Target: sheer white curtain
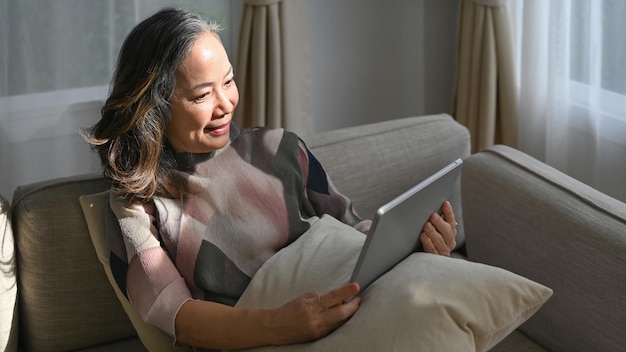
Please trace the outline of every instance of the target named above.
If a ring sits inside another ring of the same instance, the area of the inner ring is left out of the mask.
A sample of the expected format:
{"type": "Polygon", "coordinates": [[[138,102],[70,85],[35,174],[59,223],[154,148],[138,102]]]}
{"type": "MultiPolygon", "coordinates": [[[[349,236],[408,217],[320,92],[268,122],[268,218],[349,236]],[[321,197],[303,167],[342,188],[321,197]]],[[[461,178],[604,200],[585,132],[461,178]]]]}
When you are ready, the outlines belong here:
{"type": "Polygon", "coordinates": [[[96,122],[99,117],[99,110],[106,98],[118,51],[124,38],[133,25],[162,7],[172,5],[190,9],[224,24],[225,30],[221,36],[229,53],[236,44],[241,1],[217,0],[195,1],[136,0],[132,1],[113,0],[91,1],[55,0],[0,0],[0,193],[10,200],[16,186],[51,178],[100,171],[99,161],[79,135],[78,130],[96,122]]]}
{"type": "Polygon", "coordinates": [[[519,111],[520,149],[588,184],[618,199],[626,201],[626,43],[622,33],[626,25],[626,0],[520,0],[510,2],[517,56],[517,72],[520,84],[519,111]]]}

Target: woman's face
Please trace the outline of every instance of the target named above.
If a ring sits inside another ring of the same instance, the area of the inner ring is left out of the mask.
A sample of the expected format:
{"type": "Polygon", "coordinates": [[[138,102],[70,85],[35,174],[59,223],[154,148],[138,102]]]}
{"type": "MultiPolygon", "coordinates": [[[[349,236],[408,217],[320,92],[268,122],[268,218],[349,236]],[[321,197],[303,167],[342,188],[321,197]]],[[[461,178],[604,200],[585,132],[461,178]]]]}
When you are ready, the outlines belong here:
{"type": "Polygon", "coordinates": [[[190,54],[182,62],[176,73],[176,87],[172,98],[170,102],[171,120],[166,128],[166,136],[176,152],[206,153],[219,149],[228,144],[230,127],[233,111],[239,100],[239,94],[234,79],[233,69],[223,45],[212,33],[207,32],[199,37],[193,45],[190,54]]]}

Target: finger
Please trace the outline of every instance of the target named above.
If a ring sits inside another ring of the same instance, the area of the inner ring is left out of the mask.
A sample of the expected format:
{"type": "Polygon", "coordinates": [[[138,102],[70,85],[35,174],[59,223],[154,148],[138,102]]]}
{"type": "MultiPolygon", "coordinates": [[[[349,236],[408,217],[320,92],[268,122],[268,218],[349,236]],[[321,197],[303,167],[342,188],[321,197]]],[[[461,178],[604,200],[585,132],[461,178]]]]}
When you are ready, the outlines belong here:
{"type": "Polygon", "coordinates": [[[333,323],[333,329],[344,323],[348,319],[357,311],[360,305],[361,299],[357,297],[346,303],[343,303],[334,307],[330,308],[323,312],[327,321],[333,323]]]}
{"type": "Polygon", "coordinates": [[[446,245],[451,252],[456,246],[456,236],[457,232],[455,223],[451,224],[436,213],[432,215],[430,220],[436,229],[436,230],[442,237],[446,245]]]}
{"type": "Polygon", "coordinates": [[[320,304],[327,309],[343,304],[345,300],[354,296],[359,292],[360,288],[357,282],[350,282],[326,293],[320,296],[320,304]]]}
{"type": "MultiPolygon", "coordinates": [[[[345,291],[347,292],[351,292],[350,296],[340,300],[340,303],[326,309],[322,312],[324,315],[327,322],[335,324],[335,327],[339,326],[353,315],[358,309],[361,301],[360,297],[356,297],[355,296],[358,291],[345,291]],[[350,298],[354,296],[354,298],[347,302],[344,302],[346,298],[350,298]]],[[[358,287],[358,284],[354,283],[357,287],[358,287]]],[[[328,297],[327,295],[322,297],[328,297]]]]}
{"type": "Polygon", "coordinates": [[[446,223],[447,222],[451,224],[454,224],[456,221],[454,214],[454,210],[452,209],[452,205],[449,201],[445,201],[441,206],[441,212],[444,219],[446,219],[446,223]]]}
{"type": "Polygon", "coordinates": [[[456,228],[457,224],[451,203],[449,201],[445,201],[441,207],[442,215],[445,221],[451,225],[452,227],[456,228]]]}
{"type": "MultiPolygon", "coordinates": [[[[436,250],[435,252],[430,252],[432,253],[449,256],[450,252],[450,249],[448,245],[445,241],[443,236],[438,231],[432,222],[428,221],[424,226],[424,232],[428,237],[434,246],[436,250]]],[[[437,217],[441,223],[446,223],[436,214],[434,214],[433,217],[437,217]]],[[[445,224],[446,227],[449,227],[449,224],[445,224]]]]}
{"type": "Polygon", "coordinates": [[[430,239],[430,238],[425,232],[421,232],[420,239],[425,253],[439,254],[435,246],[430,239]]]}
{"type": "MultiPolygon", "coordinates": [[[[305,293],[301,296],[309,307],[314,311],[321,311],[325,310],[325,308],[322,304],[321,300],[321,296],[314,292],[309,292],[305,293]]],[[[296,300],[298,299],[297,297],[296,300]]]]}

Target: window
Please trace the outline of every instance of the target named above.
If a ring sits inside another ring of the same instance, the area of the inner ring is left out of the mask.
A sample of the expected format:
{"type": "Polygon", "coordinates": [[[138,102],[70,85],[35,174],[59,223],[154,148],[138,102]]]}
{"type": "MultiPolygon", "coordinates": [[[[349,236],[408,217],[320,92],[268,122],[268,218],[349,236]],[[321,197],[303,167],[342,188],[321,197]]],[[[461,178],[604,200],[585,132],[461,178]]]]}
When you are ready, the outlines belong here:
{"type": "MultiPolygon", "coordinates": [[[[108,85],[115,63],[118,51],[125,36],[132,27],[142,19],[162,7],[173,4],[192,9],[207,17],[226,24],[229,19],[229,0],[198,1],[162,1],[154,0],[130,1],[112,0],[108,1],[42,0],[21,1],[17,0],[5,0],[0,7],[2,13],[0,45],[3,49],[1,61],[3,68],[0,72],[0,97],[12,96],[102,85],[108,85]]],[[[226,35],[225,42],[229,42],[230,38],[226,35]]]]}
{"type": "MultiPolygon", "coordinates": [[[[585,110],[590,110],[606,118],[626,121],[626,42],[623,38],[624,19],[626,18],[626,1],[599,1],[574,0],[571,5],[570,68],[572,103],[585,110]]],[[[625,138],[619,138],[623,143],[625,138]]]]}
{"type": "Polygon", "coordinates": [[[126,35],[135,24],[161,7],[174,5],[191,9],[206,17],[225,24],[225,31],[222,36],[227,49],[231,51],[234,45],[230,20],[231,5],[228,0],[190,1],[137,0],[133,1],[113,0],[106,1],[46,0],[0,0],[1,21],[0,52],[0,130],[4,130],[10,141],[23,141],[33,137],[32,132],[35,127],[40,131],[35,138],[47,138],[55,135],[76,133],[77,128],[64,129],[58,127],[69,124],[60,122],[68,111],[74,115],[91,114],[84,124],[95,122],[97,111],[94,107],[105,100],[119,50],[126,35]]]}
{"type": "Polygon", "coordinates": [[[107,95],[119,50],[126,35],[136,23],[164,6],[182,6],[223,24],[225,29],[221,36],[226,49],[234,59],[242,3],[237,0],[57,0],[0,0],[0,181],[0,193],[9,199],[16,186],[51,178],[99,171],[100,167],[96,157],[79,135],[78,131],[95,123],[100,116],[99,111],[107,95]]]}
{"type": "Polygon", "coordinates": [[[623,184],[626,177],[626,73],[626,44],[622,34],[626,18],[626,0],[592,0],[524,1],[510,1],[515,26],[518,61],[518,76],[520,80],[520,143],[522,150],[575,178],[619,200],[626,201],[626,189],[623,184]]]}

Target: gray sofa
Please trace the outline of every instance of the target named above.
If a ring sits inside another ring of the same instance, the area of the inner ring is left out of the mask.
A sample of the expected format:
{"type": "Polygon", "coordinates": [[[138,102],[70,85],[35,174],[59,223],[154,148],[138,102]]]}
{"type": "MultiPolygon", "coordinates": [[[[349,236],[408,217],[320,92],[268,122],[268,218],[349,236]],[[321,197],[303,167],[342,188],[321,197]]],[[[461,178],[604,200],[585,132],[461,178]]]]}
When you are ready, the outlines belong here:
{"type": "MultiPolygon", "coordinates": [[[[492,351],[620,351],[626,344],[626,205],[598,192],[514,149],[497,146],[469,156],[469,132],[447,115],[433,115],[394,120],[318,134],[304,138],[341,190],[353,199],[357,208],[364,217],[371,217],[378,206],[457,157],[463,157],[465,162],[460,189],[453,201],[460,224],[459,255],[466,255],[468,259],[504,268],[553,288],[555,294],[534,316],[495,347],[492,351]]],[[[113,291],[93,248],[78,199],[80,195],[97,193],[108,188],[108,183],[98,175],[83,175],[22,186],[15,191],[10,209],[5,199],[0,206],[1,265],[0,350],[57,351],[77,350],[100,351],[140,351],[144,349],[113,291]]]]}

